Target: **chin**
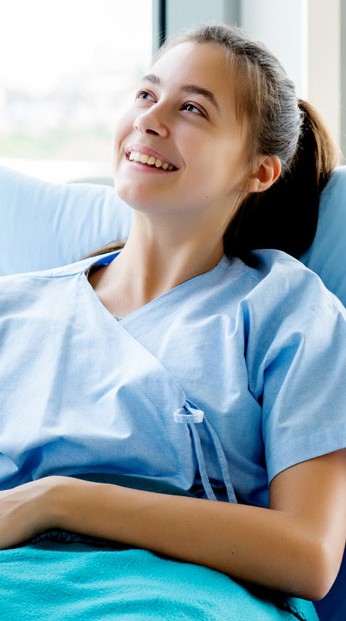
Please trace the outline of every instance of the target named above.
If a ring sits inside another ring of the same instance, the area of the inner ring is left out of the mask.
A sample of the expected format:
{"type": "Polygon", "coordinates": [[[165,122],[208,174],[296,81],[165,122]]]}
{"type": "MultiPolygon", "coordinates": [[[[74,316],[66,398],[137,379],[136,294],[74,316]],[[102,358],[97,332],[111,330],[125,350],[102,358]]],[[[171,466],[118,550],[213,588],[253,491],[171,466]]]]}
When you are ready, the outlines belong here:
{"type": "Polygon", "coordinates": [[[135,188],[131,187],[131,182],[125,182],[120,179],[115,175],[114,183],[115,189],[117,194],[122,200],[131,205],[133,199],[137,193],[135,188]]]}
{"type": "Polygon", "coordinates": [[[126,181],[128,182],[115,181],[115,189],[119,197],[132,208],[139,211],[145,211],[151,207],[153,200],[152,193],[145,192],[144,188],[139,187],[132,182],[126,181]],[[149,194],[147,198],[145,194],[149,194]]]}

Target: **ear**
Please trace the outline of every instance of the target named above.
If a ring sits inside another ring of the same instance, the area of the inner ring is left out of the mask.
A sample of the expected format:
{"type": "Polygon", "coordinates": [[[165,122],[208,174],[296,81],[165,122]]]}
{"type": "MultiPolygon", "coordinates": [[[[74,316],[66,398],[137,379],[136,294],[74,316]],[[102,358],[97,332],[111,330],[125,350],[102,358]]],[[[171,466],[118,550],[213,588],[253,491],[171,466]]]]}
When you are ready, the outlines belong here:
{"type": "Polygon", "coordinates": [[[266,155],[260,157],[257,167],[254,172],[250,175],[249,184],[249,192],[262,192],[268,189],[278,178],[281,172],[281,162],[278,156],[264,156],[266,155]]]}

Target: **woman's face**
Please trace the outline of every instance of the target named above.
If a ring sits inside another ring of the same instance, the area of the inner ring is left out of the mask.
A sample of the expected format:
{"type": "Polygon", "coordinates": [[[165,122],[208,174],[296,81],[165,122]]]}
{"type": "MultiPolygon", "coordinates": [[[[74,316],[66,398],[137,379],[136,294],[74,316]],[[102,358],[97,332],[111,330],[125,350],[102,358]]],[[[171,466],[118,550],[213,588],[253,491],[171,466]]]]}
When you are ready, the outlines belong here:
{"type": "Polygon", "coordinates": [[[247,131],[245,124],[236,119],[233,81],[222,47],[215,44],[199,44],[187,42],[178,45],[165,53],[152,67],[149,75],[143,78],[131,108],[118,124],[115,137],[115,177],[119,195],[136,209],[153,213],[201,215],[212,210],[223,224],[227,225],[232,209],[242,190],[247,161],[246,140],[247,131]]]}

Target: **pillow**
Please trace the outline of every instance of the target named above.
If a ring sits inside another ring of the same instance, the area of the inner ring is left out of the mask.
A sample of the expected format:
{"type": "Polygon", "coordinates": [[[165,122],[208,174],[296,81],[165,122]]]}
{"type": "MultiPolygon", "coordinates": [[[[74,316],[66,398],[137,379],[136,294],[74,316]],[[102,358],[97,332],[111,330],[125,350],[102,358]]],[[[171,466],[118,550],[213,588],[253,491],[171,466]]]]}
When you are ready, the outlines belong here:
{"type": "Polygon", "coordinates": [[[77,260],[111,241],[126,238],[130,229],[131,212],[129,208],[116,194],[113,187],[88,183],[64,184],[57,184],[46,182],[0,166],[0,275],[26,271],[33,271],[50,268],[77,260]]]}
{"type": "Polygon", "coordinates": [[[319,218],[317,230],[314,240],[310,248],[301,258],[303,263],[318,274],[329,289],[338,296],[346,307],[346,166],[340,166],[335,169],[321,196],[319,218]]]}

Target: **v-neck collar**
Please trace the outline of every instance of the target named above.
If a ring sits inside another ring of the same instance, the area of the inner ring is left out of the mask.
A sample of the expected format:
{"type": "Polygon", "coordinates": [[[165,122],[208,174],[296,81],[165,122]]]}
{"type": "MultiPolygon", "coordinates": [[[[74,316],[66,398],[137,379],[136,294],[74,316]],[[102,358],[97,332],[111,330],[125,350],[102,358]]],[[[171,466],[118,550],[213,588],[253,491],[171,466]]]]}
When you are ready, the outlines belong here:
{"type": "MultiPolygon", "coordinates": [[[[151,326],[157,322],[164,322],[174,310],[176,306],[181,305],[186,299],[188,291],[195,288],[197,284],[201,286],[201,294],[204,287],[215,278],[215,273],[229,266],[230,260],[224,255],[213,269],[191,278],[176,286],[164,293],[156,297],[127,315],[121,318],[121,326],[131,329],[131,333],[137,338],[142,335],[151,328],[151,326]],[[145,319],[147,313],[150,313],[150,327],[146,322],[142,322],[141,319],[145,319]],[[170,304],[170,313],[167,314],[167,304],[168,300],[170,304]]],[[[89,297],[94,297],[94,301],[103,309],[103,314],[114,322],[118,321],[101,301],[95,290],[89,282],[88,277],[90,270],[97,266],[107,266],[120,255],[120,251],[116,251],[102,256],[97,260],[85,265],[82,273],[89,292],[89,297]]],[[[93,256],[91,260],[96,259],[93,256]]]]}

